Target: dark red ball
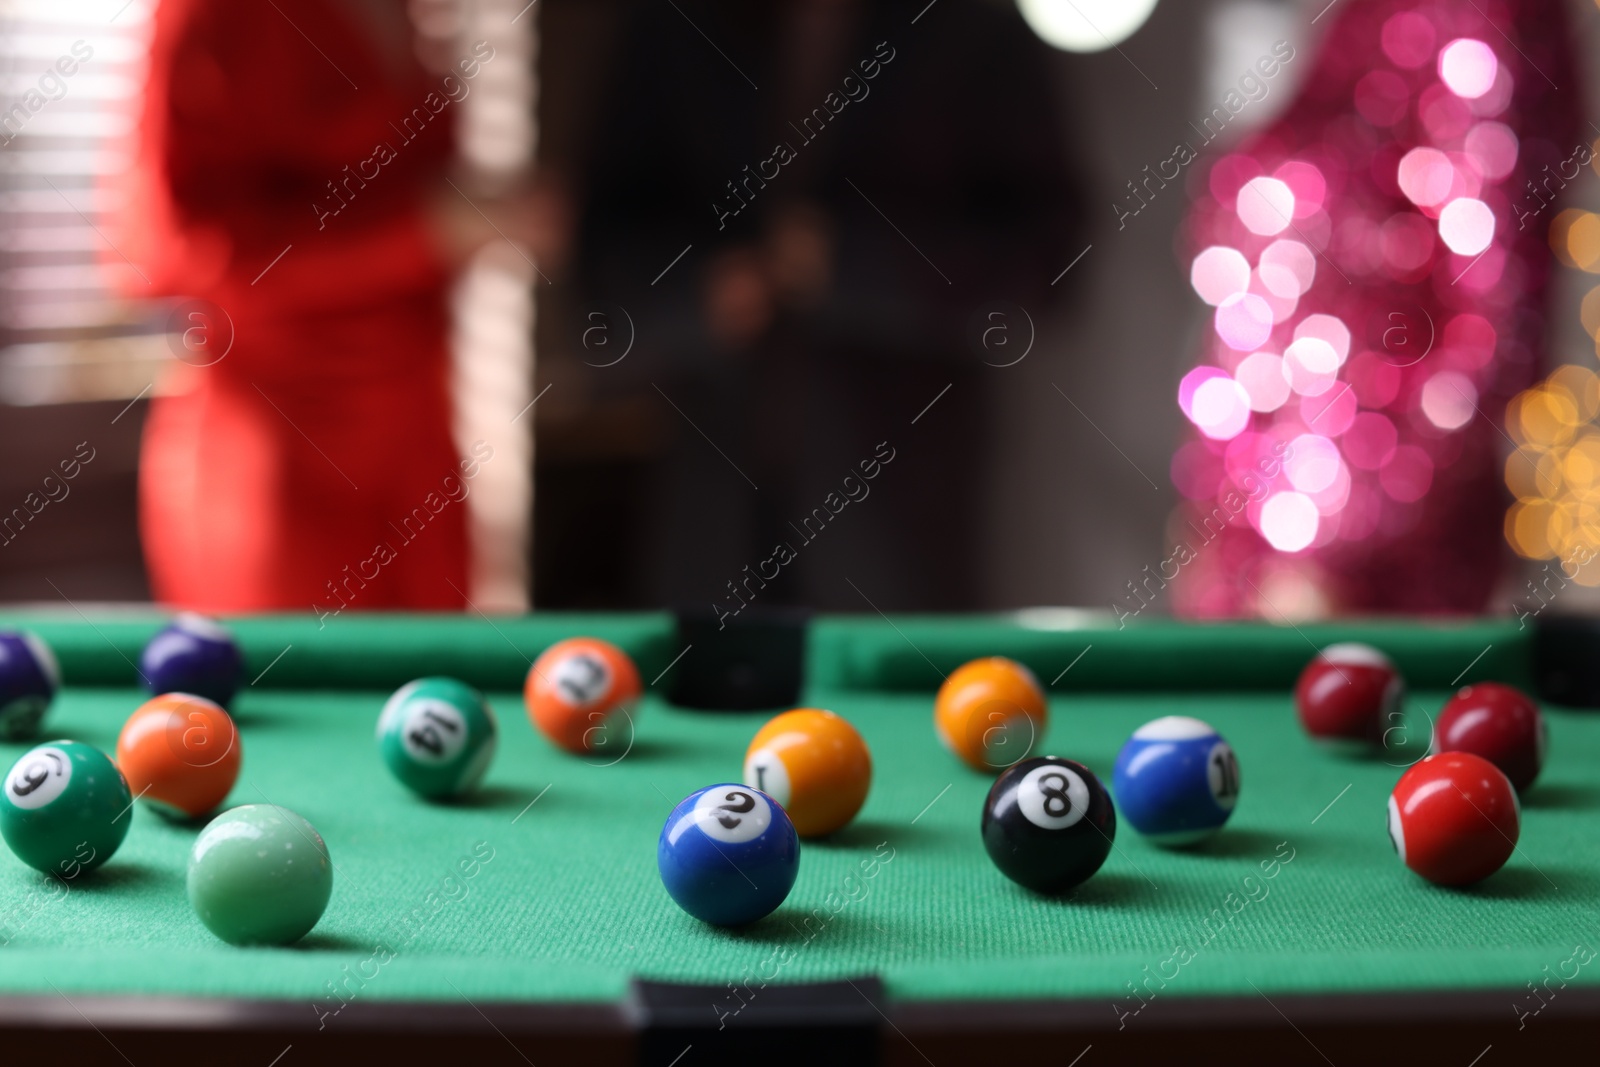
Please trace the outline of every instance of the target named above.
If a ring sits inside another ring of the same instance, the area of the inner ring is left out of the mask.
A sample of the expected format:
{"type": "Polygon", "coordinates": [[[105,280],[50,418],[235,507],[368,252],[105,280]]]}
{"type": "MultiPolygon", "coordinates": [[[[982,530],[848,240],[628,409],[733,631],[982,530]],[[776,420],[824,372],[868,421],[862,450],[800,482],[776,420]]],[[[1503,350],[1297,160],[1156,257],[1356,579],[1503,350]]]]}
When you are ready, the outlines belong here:
{"type": "Polygon", "coordinates": [[[1295,688],[1295,706],[1306,733],[1319,740],[1363,747],[1380,745],[1387,730],[1400,724],[1399,714],[1404,695],[1404,682],[1394,665],[1381,651],[1361,643],[1342,643],[1325,647],[1302,673],[1295,688]]]}
{"type": "Polygon", "coordinates": [[[1488,760],[1466,752],[1448,752],[1428,757],[1408,769],[1396,785],[1388,804],[1388,826],[1391,840],[1402,861],[1417,874],[1439,885],[1460,886],[1476,883],[1500,869],[1513,853],[1520,831],[1520,807],[1516,793],[1506,776],[1488,760]]]}
{"type": "Polygon", "coordinates": [[[1488,760],[1503,772],[1517,791],[1523,792],[1535,781],[1542,767],[1547,746],[1547,728],[1537,704],[1519,689],[1499,683],[1487,682],[1463,687],[1446,703],[1434,725],[1431,752],[1468,752],[1488,760]]]}

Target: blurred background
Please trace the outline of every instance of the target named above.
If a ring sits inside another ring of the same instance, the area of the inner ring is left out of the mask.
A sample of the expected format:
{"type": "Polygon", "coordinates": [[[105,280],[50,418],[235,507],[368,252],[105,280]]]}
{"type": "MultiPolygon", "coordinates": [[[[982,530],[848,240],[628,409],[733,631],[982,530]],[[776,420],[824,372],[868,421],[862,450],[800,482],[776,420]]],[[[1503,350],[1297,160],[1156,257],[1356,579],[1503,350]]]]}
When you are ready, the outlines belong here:
{"type": "Polygon", "coordinates": [[[984,610],[1060,604],[1133,614],[1308,616],[1380,609],[1519,613],[1596,603],[1600,552],[1600,166],[1595,159],[1600,14],[1594,0],[1471,4],[1358,0],[789,0],[758,5],[714,0],[247,0],[9,2],[0,8],[0,394],[0,599],[33,602],[168,601],[212,610],[467,607],[479,610],[807,605],[824,611],[984,610]],[[391,114],[393,165],[357,131],[391,114]],[[361,523],[388,525],[401,565],[389,568],[361,523]],[[474,471],[424,443],[435,420],[474,471]],[[1259,494],[1239,478],[1282,444],[1259,494]],[[274,449],[304,451],[306,476],[267,461],[274,449]],[[1203,529],[1210,513],[1233,530],[1213,551],[1203,529]],[[1305,322],[1342,321],[1343,342],[1305,322]]]}

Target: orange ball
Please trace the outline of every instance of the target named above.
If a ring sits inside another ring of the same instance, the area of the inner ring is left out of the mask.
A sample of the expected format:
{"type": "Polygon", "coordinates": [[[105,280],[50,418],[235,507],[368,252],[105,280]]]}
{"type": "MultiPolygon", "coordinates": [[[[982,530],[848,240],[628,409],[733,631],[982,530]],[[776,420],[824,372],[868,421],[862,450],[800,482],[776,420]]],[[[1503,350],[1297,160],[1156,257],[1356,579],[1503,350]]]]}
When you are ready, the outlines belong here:
{"type": "Polygon", "coordinates": [[[134,796],[164,814],[179,818],[195,818],[208,814],[221,805],[238,779],[242,755],[240,740],[233,720],[219,705],[202,697],[177,692],[154,696],[133,713],[122,728],[116,748],[116,762],[134,796]]]}
{"type": "Polygon", "coordinates": [[[937,693],[934,710],[935,728],[941,742],[971,768],[993,773],[1015,764],[1030,754],[1046,730],[1048,715],[1046,699],[1033,673],[1020,663],[1001,657],[990,657],[967,662],[950,675],[937,693]]]}
{"type": "Polygon", "coordinates": [[[872,771],[871,757],[863,738],[847,720],[827,710],[804,708],[781,713],[764,725],[751,741],[744,761],[743,782],[772,796],[787,813],[801,837],[822,837],[844,827],[859,811],[869,791],[872,771]]]}
{"type": "Polygon", "coordinates": [[[532,666],[526,678],[524,698],[531,721],[549,740],[567,751],[578,754],[616,749],[620,757],[631,743],[632,710],[643,691],[637,669],[625,652],[608,642],[596,638],[579,637],[562,640],[546,649],[532,666]]]}

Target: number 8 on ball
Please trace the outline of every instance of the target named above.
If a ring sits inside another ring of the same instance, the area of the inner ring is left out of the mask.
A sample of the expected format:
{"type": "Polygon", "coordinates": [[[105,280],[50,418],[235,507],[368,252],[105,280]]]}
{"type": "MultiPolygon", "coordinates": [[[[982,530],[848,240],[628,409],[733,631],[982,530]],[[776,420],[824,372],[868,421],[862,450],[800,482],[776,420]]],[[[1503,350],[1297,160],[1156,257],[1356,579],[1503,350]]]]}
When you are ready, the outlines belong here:
{"type": "Polygon", "coordinates": [[[1065,893],[1093,875],[1102,865],[1111,851],[1116,831],[1116,817],[1111,798],[1098,778],[1082,763],[1055,757],[1036,757],[1019,762],[1000,775],[987,796],[980,827],[985,848],[997,868],[1012,880],[1041,894],[1065,893]]]}

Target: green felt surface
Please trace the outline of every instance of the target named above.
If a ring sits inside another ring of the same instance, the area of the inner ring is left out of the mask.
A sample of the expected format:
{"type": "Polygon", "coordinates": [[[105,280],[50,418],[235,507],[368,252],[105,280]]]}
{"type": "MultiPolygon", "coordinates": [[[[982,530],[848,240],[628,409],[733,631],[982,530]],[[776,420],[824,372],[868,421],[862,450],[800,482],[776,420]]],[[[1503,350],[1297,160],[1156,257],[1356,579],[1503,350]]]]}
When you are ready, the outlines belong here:
{"type": "MultiPolygon", "coordinates": [[[[1527,685],[1531,679],[1534,630],[1512,620],[1428,621],[1369,620],[1278,626],[1249,623],[1192,624],[1150,618],[1120,627],[1106,614],[1055,610],[984,616],[824,616],[813,621],[807,634],[805,677],[817,689],[930,692],[962,662],[980,655],[1006,655],[1024,662],[1059,691],[1280,689],[1290,686],[1315,649],[1339,641],[1364,640],[1385,649],[1415,688],[1449,687],[1470,667],[1471,676],[1527,685]]],[[[524,616],[350,613],[324,620],[309,612],[224,619],[242,645],[248,678],[259,688],[393,688],[425,672],[455,676],[483,688],[509,690],[520,685],[533,658],[561,638],[581,633],[610,640],[634,658],[645,682],[660,676],[685,650],[668,613],[606,614],[542,613],[524,616]]],[[[0,629],[27,628],[41,635],[57,654],[68,686],[137,685],[140,650],[171,616],[142,610],[84,616],[65,608],[0,614],[0,629]]]]}
{"type": "MultiPolygon", "coordinates": [[[[483,688],[511,689],[520,686],[532,659],[554,642],[580,633],[616,643],[634,659],[646,681],[655,676],[677,655],[672,617],[663,613],[612,614],[544,613],[521,616],[353,613],[321,619],[309,612],[222,619],[242,646],[247,680],[260,688],[393,688],[424,673],[451,675],[483,688]]],[[[0,613],[0,629],[28,629],[44,638],[59,659],[65,684],[72,686],[131,686],[139,683],[138,665],[143,647],[171,618],[171,614],[139,609],[83,615],[66,608],[0,613]]]]}
{"type": "MultiPolygon", "coordinates": [[[[371,730],[388,690],[251,689],[238,700],[245,766],[231,803],[270,801],[299,811],[325,835],[336,870],[332,902],[320,926],[296,949],[235,949],[213,939],[184,900],[185,859],[196,832],[139,809],[124,849],[100,871],[59,890],[6,853],[0,867],[0,991],[123,992],[286,998],[334,1010],[333,985],[358,998],[614,1000],[632,975],[691,981],[797,981],[878,972],[893,998],[1102,997],[1108,1013],[1137,1008],[1127,989],[1186,949],[1162,996],[1252,992],[1523,986],[1555,971],[1579,943],[1600,948],[1600,855],[1592,844],[1599,797],[1600,716],[1551,711],[1551,763],[1526,804],[1522,846],[1507,868],[1473,891],[1429,887],[1399,865],[1385,834],[1385,799],[1410,752],[1398,746],[1387,760],[1355,762],[1318,751],[1298,732],[1286,691],[1058,695],[1043,750],[1080,759],[1107,776],[1121,742],[1139,723],[1166,713],[1198,714],[1224,731],[1240,754],[1244,791],[1233,821],[1206,849],[1163,852],[1124,826],[1105,869],[1068,900],[1042,900],[1003,880],[987,861],[976,830],[988,779],[957,764],[933,739],[929,693],[810,692],[809,698],[852,719],[874,750],[877,775],[860,819],[831,841],[805,844],[799,881],[784,908],[741,933],[705,928],[676,909],[655,876],[655,839],[671,804],[695,788],[737,776],[744,747],[764,716],[694,714],[646,697],[631,751],[611,766],[558,753],[533,733],[514,694],[494,696],[504,739],[480,800],[465,806],[434,806],[409,796],[380,766],[371,730]],[[1267,880],[1260,867],[1286,844],[1294,858],[1267,880]],[[1260,897],[1231,916],[1230,895],[1260,897]]],[[[139,697],[132,689],[68,689],[53,710],[47,730],[108,748],[139,697]]],[[[1443,695],[1415,694],[1411,710],[1434,711],[1443,695]]],[[[1588,966],[1575,981],[1593,984],[1600,967],[1588,966]]],[[[12,760],[24,746],[4,745],[0,760],[12,760]]]]}
{"type": "Polygon", "coordinates": [[[1288,689],[1317,649],[1345,640],[1376,644],[1390,656],[1413,688],[1450,687],[1471,667],[1473,677],[1490,677],[1523,686],[1531,683],[1534,629],[1506,619],[1456,621],[1371,620],[1275,626],[1256,623],[1186,623],[1165,619],[1133,620],[1121,627],[1107,615],[1073,610],[1035,610],[1000,616],[909,616],[888,621],[878,616],[839,616],[819,618],[809,630],[807,677],[815,688],[930,692],[946,674],[976,655],[1005,655],[1025,663],[1059,691],[1288,689]]]}

